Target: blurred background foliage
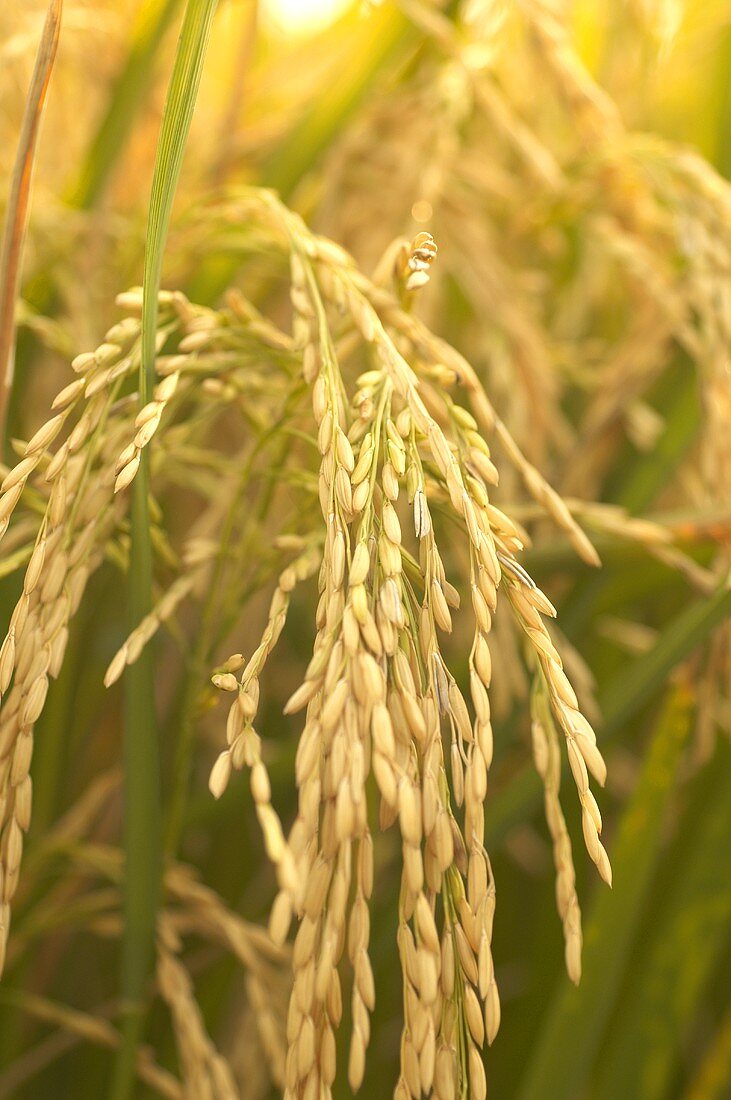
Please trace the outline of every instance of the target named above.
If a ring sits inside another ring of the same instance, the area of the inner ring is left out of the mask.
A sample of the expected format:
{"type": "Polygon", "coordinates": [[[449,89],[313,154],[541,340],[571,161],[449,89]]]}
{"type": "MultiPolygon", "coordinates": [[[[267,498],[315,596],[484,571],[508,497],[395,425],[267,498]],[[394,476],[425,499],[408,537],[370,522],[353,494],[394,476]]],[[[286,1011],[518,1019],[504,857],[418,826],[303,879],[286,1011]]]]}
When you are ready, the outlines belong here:
{"type": "MultiPolygon", "coordinates": [[[[493,704],[497,742],[485,826],[499,892],[493,949],[504,1009],[501,1032],[486,1057],[491,1096],[524,1100],[710,1100],[731,1095],[731,789],[728,555],[731,531],[731,10],[728,0],[613,0],[348,4],[310,0],[220,0],[168,240],[163,282],[210,306],[236,284],[264,311],[282,309],[255,233],[224,216],[242,183],[269,186],[371,272],[394,237],[428,228],[441,251],[419,312],[473,362],[498,410],[530,457],[577,509],[596,541],[605,568],[591,572],[525,501],[508,473],[499,496],[532,527],[526,565],[557,606],[582,704],[597,727],[610,774],[601,807],[615,876],[611,894],[576,859],[586,938],[584,981],[574,990],[565,976],[551,855],[532,769],[524,677],[513,637],[499,629],[493,704]],[[660,543],[627,517],[656,519],[668,537],[660,543]]],[[[112,561],[98,574],[72,632],[70,656],[40,723],[33,764],[36,805],[0,996],[0,1097],[103,1096],[118,992],[120,695],[102,688],[103,670],[126,632],[124,594],[112,561]]],[[[66,0],[60,44],[38,149],[23,277],[9,434],[27,440],[69,375],[68,358],[97,342],[118,316],[114,295],[140,281],[155,147],[183,6],[180,0],[66,0]]],[[[202,682],[195,709],[196,755],[180,855],[236,914],[264,922],[275,891],[243,776],[214,804],[205,783],[225,719],[202,682]]],[[[191,941],[187,960],[207,1027],[239,1077],[243,1097],[276,1095],[252,1040],[252,1011],[240,965],[223,948],[191,941]]],[[[384,847],[371,942],[378,996],[363,1096],[377,1096],[393,1088],[398,1060],[400,977],[394,965],[395,850],[384,847]]],[[[46,11],[43,0],[25,0],[0,7],[0,202],[6,199],[33,61],[46,11]]],[[[295,732],[280,710],[311,647],[311,603],[301,597],[270,671],[264,709],[275,805],[292,817],[295,732]]],[[[175,636],[160,643],[158,682],[164,766],[172,759],[180,660],[175,636]]],[[[254,595],[221,653],[252,649],[269,599],[254,595]]],[[[146,1034],[159,1064],[177,1074],[171,1023],[155,1003],[146,1034]]],[[[17,594],[17,581],[0,581],[5,620],[17,594]]],[[[580,836],[579,817],[567,806],[569,829],[580,836]]]]}

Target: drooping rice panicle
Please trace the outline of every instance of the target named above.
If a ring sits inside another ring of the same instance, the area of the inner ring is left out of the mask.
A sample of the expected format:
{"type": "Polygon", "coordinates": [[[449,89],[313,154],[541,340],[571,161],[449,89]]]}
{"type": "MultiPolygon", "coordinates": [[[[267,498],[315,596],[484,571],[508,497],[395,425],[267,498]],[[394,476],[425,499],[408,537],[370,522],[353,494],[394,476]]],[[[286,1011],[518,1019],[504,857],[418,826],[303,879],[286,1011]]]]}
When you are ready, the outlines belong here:
{"type": "MultiPolygon", "coordinates": [[[[272,934],[281,942],[296,915],[293,986],[287,1027],[286,1096],[330,1095],[336,1072],[334,1035],[343,1013],[339,961],[346,950],[353,970],[352,1025],[347,1073],[353,1090],[362,1084],[375,991],[368,953],[369,903],[373,886],[373,845],[367,791],[371,774],[380,795],[379,826],[398,825],[403,863],[397,936],[404,983],[404,1026],[397,1096],[455,1096],[469,1084],[474,1096],[486,1095],[480,1048],[499,1028],[500,1005],[491,954],[496,885],[483,843],[487,775],[493,752],[490,700],[492,669],[489,638],[501,595],[530,644],[558,725],[563,730],[582,805],[595,805],[586,782],[586,762],[603,781],[603,762],[540,615],[556,613],[519,563],[525,532],[489,500],[499,474],[473,415],[434,381],[435,350],[425,360],[423,327],[366,281],[340,249],[310,235],[299,220],[265,197],[265,205],[286,231],[290,252],[294,339],[311,392],[320,468],[318,489],[323,543],[313,656],[303,680],[285,707],[285,713],[306,712],[295,763],[300,807],[287,841],[269,804],[270,788],[253,722],[258,704],[260,671],[285,622],[287,590],[307,573],[282,574],[261,644],[238,675],[245,658],[235,654],[214,681],[236,695],[229,716],[229,747],[213,767],[211,789],[220,796],[234,767],[250,765],[252,793],[281,888],[270,918],[272,934]],[[446,575],[433,509],[453,516],[464,538],[475,630],[469,660],[470,710],[442,652],[441,635],[449,635],[460,595],[446,575]],[[351,398],[333,332],[337,314],[351,318],[371,364],[357,377],[351,398]]],[[[591,560],[596,560],[590,544],[557,494],[534,472],[492,410],[472,371],[459,360],[460,376],[479,415],[495,430],[530,490],[591,560]]],[[[548,769],[539,757],[558,859],[559,907],[567,934],[567,964],[574,980],[579,976],[581,932],[565,831],[557,826],[557,760],[548,769]]],[[[609,863],[595,831],[586,833],[588,850],[606,878],[609,863]]]]}

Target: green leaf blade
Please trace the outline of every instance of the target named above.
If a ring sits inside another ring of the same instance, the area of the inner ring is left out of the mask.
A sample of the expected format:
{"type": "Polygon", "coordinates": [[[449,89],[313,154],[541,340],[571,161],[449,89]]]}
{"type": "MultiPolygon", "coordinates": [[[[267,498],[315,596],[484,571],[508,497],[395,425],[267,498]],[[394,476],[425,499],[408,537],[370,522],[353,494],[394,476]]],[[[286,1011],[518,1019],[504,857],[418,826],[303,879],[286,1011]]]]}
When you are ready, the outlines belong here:
{"type": "Polygon", "coordinates": [[[611,892],[603,890],[597,896],[586,926],[583,978],[577,989],[564,979],[541,1033],[541,1038],[518,1094],[519,1100],[544,1100],[549,1095],[571,1100],[582,1095],[590,1075],[595,1056],[611,1013],[659,855],[663,828],[669,801],[676,784],[681,758],[690,730],[692,709],[690,692],[683,686],[672,691],[661,718],[633,797],[622,819],[615,843],[610,847],[614,869],[614,887],[611,892]]]}
{"type": "Polygon", "coordinates": [[[679,827],[680,843],[669,853],[679,873],[673,873],[668,890],[655,892],[653,908],[647,919],[647,938],[633,965],[631,984],[600,1061],[594,1100],[607,1100],[636,1093],[646,1100],[663,1100],[677,1065],[683,1040],[697,1015],[699,1001],[715,964],[723,951],[731,924],[731,877],[728,872],[728,845],[731,834],[731,771],[728,747],[722,743],[704,771],[700,790],[686,811],[679,827]]]}

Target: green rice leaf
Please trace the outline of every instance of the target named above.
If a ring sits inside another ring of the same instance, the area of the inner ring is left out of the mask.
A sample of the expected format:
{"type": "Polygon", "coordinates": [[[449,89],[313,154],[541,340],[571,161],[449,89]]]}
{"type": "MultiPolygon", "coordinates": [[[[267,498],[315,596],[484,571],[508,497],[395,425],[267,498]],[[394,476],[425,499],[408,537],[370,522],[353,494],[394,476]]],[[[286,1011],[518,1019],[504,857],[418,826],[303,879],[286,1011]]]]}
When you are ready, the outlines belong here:
{"type": "Polygon", "coordinates": [[[518,1095],[519,1100],[544,1100],[549,1095],[571,1100],[583,1095],[597,1052],[615,1003],[661,849],[663,828],[671,798],[676,786],[682,754],[691,728],[692,704],[689,688],[682,686],[672,690],[660,719],[635,792],[621,822],[616,840],[609,846],[614,870],[614,889],[599,890],[586,925],[583,976],[579,987],[574,988],[566,977],[561,982],[518,1095]]]}
{"type": "Polygon", "coordinates": [[[600,1057],[598,1082],[592,1093],[594,1100],[611,1100],[619,1096],[641,1095],[644,1100],[663,1100],[678,1063],[682,1043],[697,1016],[698,1002],[726,942],[731,921],[731,877],[728,872],[728,845],[731,834],[731,763],[727,744],[721,744],[706,768],[700,788],[684,814],[678,843],[669,854],[678,872],[673,874],[667,890],[653,890],[654,903],[642,942],[633,963],[629,985],[608,1044],[600,1057]]]}
{"type": "Polygon", "coordinates": [[[603,733],[606,737],[618,729],[659,691],[674,668],[708,638],[715,628],[727,620],[731,612],[731,589],[725,581],[710,597],[699,599],[680,612],[663,632],[651,650],[640,658],[631,662],[609,684],[600,699],[600,708],[604,716],[603,733]]]}
{"type": "MultiPolygon", "coordinates": [[[[662,689],[669,674],[686,658],[698,648],[731,613],[731,591],[725,581],[712,596],[698,599],[677,615],[646,654],[629,662],[599,696],[599,707],[604,719],[600,729],[600,743],[611,737],[662,689]]],[[[494,798],[486,823],[487,836],[491,842],[497,841],[541,802],[542,788],[532,766],[527,765],[512,781],[506,789],[494,798]]]]}
{"type": "Polygon", "coordinates": [[[687,1093],[687,1100],[724,1100],[731,1090],[731,1008],[729,1008],[710,1044],[698,1072],[687,1093]]]}

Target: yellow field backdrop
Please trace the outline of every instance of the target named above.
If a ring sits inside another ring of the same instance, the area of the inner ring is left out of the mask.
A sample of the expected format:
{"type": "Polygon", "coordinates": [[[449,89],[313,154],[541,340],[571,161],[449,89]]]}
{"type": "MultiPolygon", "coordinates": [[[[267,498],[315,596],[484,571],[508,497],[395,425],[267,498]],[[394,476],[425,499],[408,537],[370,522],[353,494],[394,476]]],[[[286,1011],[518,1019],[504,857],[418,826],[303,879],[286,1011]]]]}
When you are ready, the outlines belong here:
{"type": "Polygon", "coordinates": [[[218,0],[15,0],[0,7],[0,750],[0,1097],[342,1098],[393,1095],[399,1100],[721,1100],[731,1094],[731,586],[731,5],[728,0],[218,0]]]}

